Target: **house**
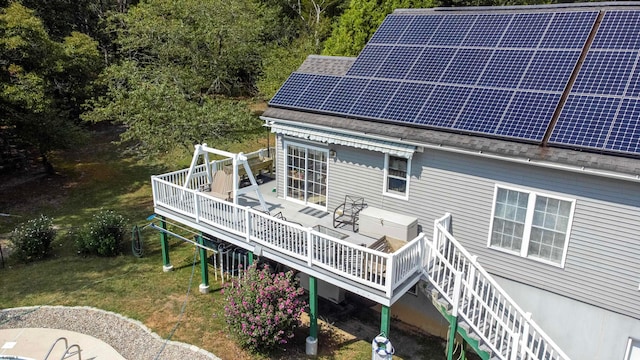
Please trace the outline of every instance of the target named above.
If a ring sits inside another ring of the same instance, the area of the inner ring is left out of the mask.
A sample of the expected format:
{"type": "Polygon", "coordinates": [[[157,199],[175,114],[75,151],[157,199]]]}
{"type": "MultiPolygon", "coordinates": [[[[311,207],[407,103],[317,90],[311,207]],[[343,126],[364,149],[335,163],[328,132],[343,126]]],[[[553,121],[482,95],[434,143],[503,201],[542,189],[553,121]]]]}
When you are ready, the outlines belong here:
{"type": "Polygon", "coordinates": [[[276,182],[268,210],[298,207],[297,213],[315,213],[317,218],[339,218],[347,199],[363,199],[366,203],[352,219],[360,226],[345,240],[304,221],[297,225],[254,210],[236,194],[233,203],[210,199],[194,190],[207,179],[203,166],[193,170],[194,178],[168,174],[153,178],[156,213],[308,274],[310,288],[319,280],[376,301],[381,305],[381,330],[388,332],[390,314],[448,338],[450,356],[456,332],[485,359],[640,359],[640,120],[640,7],[630,3],[590,3],[522,7],[398,10],[388,16],[358,58],[311,56],[283,84],[262,117],[276,135],[276,182]],[[356,243],[380,236],[405,236],[405,245],[387,254],[356,243]]]}

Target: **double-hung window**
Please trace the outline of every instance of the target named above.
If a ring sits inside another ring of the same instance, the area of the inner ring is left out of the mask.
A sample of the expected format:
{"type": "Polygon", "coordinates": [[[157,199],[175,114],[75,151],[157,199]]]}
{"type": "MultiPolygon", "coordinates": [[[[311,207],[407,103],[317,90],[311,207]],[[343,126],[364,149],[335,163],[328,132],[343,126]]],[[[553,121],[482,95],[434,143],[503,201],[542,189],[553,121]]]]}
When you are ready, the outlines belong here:
{"type": "Polygon", "coordinates": [[[495,191],[489,247],[513,253],[518,255],[563,267],[567,250],[572,219],[575,205],[575,201],[524,190],[496,186],[495,191]]]}
{"type": "Polygon", "coordinates": [[[385,182],[383,190],[383,194],[404,199],[408,198],[409,179],[410,169],[410,159],[390,155],[386,153],[385,160],[385,170],[384,172],[385,182]]]}

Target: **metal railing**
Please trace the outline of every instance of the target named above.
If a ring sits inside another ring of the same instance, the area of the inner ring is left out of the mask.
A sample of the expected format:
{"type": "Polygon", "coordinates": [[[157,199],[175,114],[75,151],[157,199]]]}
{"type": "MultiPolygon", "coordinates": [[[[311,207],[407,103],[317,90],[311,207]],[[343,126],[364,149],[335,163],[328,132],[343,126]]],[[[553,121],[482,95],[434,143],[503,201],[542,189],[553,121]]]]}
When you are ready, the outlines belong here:
{"type": "Polygon", "coordinates": [[[496,358],[508,360],[568,360],[569,358],[531,318],[531,314],[524,311],[517,305],[477,261],[476,257],[467,252],[449,231],[451,215],[447,214],[434,222],[433,242],[428,244],[428,266],[425,270],[430,282],[438,291],[443,298],[452,305],[452,315],[461,317],[492,352],[496,358]]]}

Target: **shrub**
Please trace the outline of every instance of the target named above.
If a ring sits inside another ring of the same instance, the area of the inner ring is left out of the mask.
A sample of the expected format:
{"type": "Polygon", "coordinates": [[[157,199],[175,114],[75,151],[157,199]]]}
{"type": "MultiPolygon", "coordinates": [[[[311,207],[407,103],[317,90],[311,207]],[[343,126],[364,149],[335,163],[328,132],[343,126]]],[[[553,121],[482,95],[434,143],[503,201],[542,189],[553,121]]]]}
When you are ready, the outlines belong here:
{"type": "Polygon", "coordinates": [[[126,232],[125,226],[127,221],[123,216],[118,214],[112,210],[102,210],[97,214],[93,215],[92,220],[83,228],[74,231],[69,235],[74,239],[78,253],[89,254],[95,254],[101,256],[115,256],[119,254],[126,232]]]}
{"type": "Polygon", "coordinates": [[[284,344],[294,336],[294,329],[300,325],[300,317],[306,305],[301,298],[303,290],[297,283],[291,271],[286,273],[271,274],[267,265],[260,270],[256,265],[252,265],[239,277],[226,284],[223,293],[227,302],[225,309],[225,316],[230,332],[236,339],[241,346],[253,351],[268,351],[273,350],[278,346],[284,344]]]}
{"type": "Polygon", "coordinates": [[[10,238],[15,256],[20,260],[26,262],[41,259],[47,257],[51,252],[51,244],[56,235],[56,231],[52,225],[52,219],[44,215],[40,215],[39,217],[28,221],[20,225],[11,233],[10,238]]]}

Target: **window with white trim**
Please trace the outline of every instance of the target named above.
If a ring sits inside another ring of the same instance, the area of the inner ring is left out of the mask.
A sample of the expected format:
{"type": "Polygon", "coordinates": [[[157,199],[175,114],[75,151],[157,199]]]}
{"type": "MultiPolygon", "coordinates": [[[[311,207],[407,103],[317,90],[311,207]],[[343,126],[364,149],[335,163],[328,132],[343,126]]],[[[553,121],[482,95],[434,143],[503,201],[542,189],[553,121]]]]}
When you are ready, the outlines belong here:
{"type": "Polygon", "coordinates": [[[560,266],[564,266],[572,218],[575,205],[575,201],[537,193],[529,191],[496,186],[495,190],[491,229],[488,245],[493,248],[510,252],[526,257],[560,266]]]}
{"type": "Polygon", "coordinates": [[[409,177],[410,169],[410,159],[386,154],[385,159],[385,172],[384,170],[385,177],[384,194],[399,197],[404,199],[408,198],[409,177]]]}
{"type": "Polygon", "coordinates": [[[640,360],[640,340],[639,340],[631,338],[628,341],[627,349],[626,351],[625,360],[640,360]]]}

